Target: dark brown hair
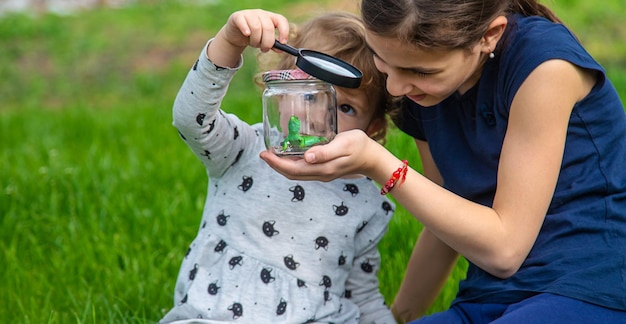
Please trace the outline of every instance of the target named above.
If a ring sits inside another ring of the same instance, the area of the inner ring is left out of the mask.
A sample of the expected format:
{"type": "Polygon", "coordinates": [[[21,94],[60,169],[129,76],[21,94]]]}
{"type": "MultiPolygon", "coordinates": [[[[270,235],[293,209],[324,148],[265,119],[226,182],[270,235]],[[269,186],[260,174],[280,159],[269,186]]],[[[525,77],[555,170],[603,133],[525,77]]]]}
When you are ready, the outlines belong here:
{"type": "MultiPolygon", "coordinates": [[[[380,120],[382,127],[375,133],[369,136],[383,144],[388,126],[386,113],[389,108],[391,99],[386,91],[385,82],[385,76],[378,71],[374,63],[373,54],[366,45],[365,38],[365,27],[358,16],[348,12],[335,11],[324,13],[313,18],[298,26],[291,26],[292,34],[289,38],[289,44],[297,48],[305,48],[325,53],[339,58],[350,63],[363,72],[363,78],[359,90],[366,94],[367,102],[374,111],[371,121],[380,120]]],[[[283,54],[278,59],[277,64],[271,64],[278,69],[296,69],[294,56],[283,54]]],[[[268,67],[271,63],[265,62],[264,66],[268,67]]]]}
{"type": "Polygon", "coordinates": [[[535,0],[361,0],[361,11],[364,23],[367,29],[378,35],[396,38],[402,41],[424,49],[432,48],[449,49],[469,48],[480,40],[487,30],[489,25],[497,16],[518,13],[527,16],[541,16],[555,22],[560,22],[557,16],[549,9],[535,0]]]}

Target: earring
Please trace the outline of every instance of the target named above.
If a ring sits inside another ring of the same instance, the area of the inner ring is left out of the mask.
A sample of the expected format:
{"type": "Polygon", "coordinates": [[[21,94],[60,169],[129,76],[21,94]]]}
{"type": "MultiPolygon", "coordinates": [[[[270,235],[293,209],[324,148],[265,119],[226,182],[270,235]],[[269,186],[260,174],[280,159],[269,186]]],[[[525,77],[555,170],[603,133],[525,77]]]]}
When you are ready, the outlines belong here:
{"type": "Polygon", "coordinates": [[[491,59],[493,59],[495,56],[494,52],[490,52],[488,57],[491,59]]]}

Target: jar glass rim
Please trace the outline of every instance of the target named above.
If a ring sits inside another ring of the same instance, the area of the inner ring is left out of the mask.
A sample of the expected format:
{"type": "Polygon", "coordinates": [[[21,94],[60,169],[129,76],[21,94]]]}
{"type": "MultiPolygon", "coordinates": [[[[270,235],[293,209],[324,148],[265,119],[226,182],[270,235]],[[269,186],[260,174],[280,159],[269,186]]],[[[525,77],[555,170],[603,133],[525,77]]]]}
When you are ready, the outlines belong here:
{"type": "Polygon", "coordinates": [[[287,70],[273,70],[267,71],[263,73],[262,78],[264,82],[279,81],[284,81],[295,80],[293,81],[302,80],[320,80],[316,78],[299,69],[291,69],[287,70]]]}

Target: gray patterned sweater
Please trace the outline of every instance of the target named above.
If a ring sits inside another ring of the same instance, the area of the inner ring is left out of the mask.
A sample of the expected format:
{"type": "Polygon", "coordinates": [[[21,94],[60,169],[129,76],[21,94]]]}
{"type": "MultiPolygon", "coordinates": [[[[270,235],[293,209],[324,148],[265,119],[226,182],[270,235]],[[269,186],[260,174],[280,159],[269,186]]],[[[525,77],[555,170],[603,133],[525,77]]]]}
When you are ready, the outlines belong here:
{"type": "Polygon", "coordinates": [[[176,285],[173,308],[162,319],[161,323],[209,323],[226,322],[249,323],[396,323],[378,289],[377,272],[381,266],[377,244],[384,234],[395,207],[389,200],[379,194],[379,190],[371,180],[364,177],[323,182],[288,180],[273,170],[258,155],[264,148],[261,124],[250,125],[220,109],[221,101],[233,76],[238,69],[216,67],[207,57],[204,50],[187,76],[175,101],[173,112],[174,124],[185,142],[205,166],[209,177],[208,194],[199,230],[183,259],[176,285]]]}

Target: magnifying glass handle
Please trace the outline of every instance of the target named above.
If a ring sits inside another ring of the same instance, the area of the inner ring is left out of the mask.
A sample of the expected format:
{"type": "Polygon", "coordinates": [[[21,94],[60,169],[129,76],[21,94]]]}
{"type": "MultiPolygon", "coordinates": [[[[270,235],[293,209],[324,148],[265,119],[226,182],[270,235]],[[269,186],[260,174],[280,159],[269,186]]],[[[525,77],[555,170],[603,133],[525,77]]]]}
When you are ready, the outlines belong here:
{"type": "Polygon", "coordinates": [[[276,39],[273,47],[288,53],[294,56],[298,56],[300,55],[299,50],[289,45],[278,42],[276,39]]]}

